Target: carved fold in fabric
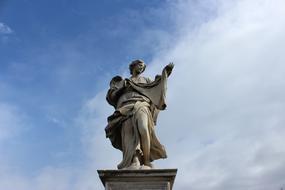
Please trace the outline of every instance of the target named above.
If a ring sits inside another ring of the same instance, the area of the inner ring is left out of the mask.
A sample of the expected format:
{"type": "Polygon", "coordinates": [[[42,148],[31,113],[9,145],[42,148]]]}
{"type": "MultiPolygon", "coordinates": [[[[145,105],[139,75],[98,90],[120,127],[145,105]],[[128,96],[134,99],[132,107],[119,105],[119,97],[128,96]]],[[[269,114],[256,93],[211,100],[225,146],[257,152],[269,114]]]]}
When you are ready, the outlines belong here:
{"type": "Polygon", "coordinates": [[[147,114],[148,122],[148,131],[150,138],[150,161],[167,157],[164,146],[160,144],[155,134],[154,128],[159,110],[164,110],[166,107],[165,99],[167,78],[167,73],[164,68],[161,76],[156,77],[155,81],[151,82],[145,78],[145,83],[136,83],[128,79],[122,79],[121,77],[117,76],[112,79],[110,83],[110,88],[108,91],[106,98],[109,103],[114,106],[116,110],[112,115],[108,117],[108,124],[105,129],[106,137],[109,138],[113,146],[123,152],[123,160],[118,166],[119,169],[130,166],[133,156],[138,152],[142,152],[140,144],[141,140],[137,124],[137,118],[139,118],[141,114],[147,114]],[[126,82],[130,85],[127,87],[123,86],[126,82]]]}
{"type": "Polygon", "coordinates": [[[132,88],[149,98],[151,102],[155,105],[156,108],[160,110],[164,110],[166,108],[165,97],[166,92],[167,88],[167,73],[164,69],[161,76],[157,75],[155,81],[145,84],[139,83],[137,84],[130,81],[130,86],[131,84],[132,88]]]}

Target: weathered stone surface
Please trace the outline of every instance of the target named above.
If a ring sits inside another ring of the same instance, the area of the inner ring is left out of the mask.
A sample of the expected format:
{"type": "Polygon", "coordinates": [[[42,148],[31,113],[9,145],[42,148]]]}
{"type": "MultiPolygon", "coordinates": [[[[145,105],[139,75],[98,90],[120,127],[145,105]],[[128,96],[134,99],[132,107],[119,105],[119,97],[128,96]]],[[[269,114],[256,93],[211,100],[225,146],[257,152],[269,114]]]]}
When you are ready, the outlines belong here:
{"type": "Polygon", "coordinates": [[[177,171],[177,169],[152,169],[144,170],[98,170],[98,174],[104,186],[105,186],[105,190],[172,190],[173,185],[174,181],[177,171]]]}
{"type": "Polygon", "coordinates": [[[117,166],[118,169],[136,169],[153,168],[152,160],[163,159],[167,157],[166,151],[156,135],[155,128],[158,113],[166,108],[166,103],[165,99],[167,83],[168,78],[170,75],[174,66],[173,63],[166,65],[162,71],[161,75],[157,75],[154,80],[141,75],[146,67],[145,63],[141,60],[134,60],[129,66],[131,76],[128,78],[124,78],[120,76],[116,76],[112,78],[106,98],[109,104],[113,106],[115,110],[108,118],[108,123],[105,129],[106,135],[110,140],[114,148],[119,149],[123,154],[122,161],[117,166]]]}

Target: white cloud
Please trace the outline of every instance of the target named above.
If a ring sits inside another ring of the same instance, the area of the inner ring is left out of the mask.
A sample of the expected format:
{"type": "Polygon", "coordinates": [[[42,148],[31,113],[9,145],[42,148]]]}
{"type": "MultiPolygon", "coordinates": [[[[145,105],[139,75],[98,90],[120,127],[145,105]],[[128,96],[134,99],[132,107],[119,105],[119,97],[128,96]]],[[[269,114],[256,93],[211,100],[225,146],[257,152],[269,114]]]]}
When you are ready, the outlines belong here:
{"type": "Polygon", "coordinates": [[[8,34],[13,33],[13,31],[9,26],[4,23],[0,22],[0,34],[8,34]]]}
{"type": "Polygon", "coordinates": [[[25,114],[21,113],[17,107],[13,105],[1,102],[0,103],[0,146],[3,141],[13,137],[18,134],[19,134],[20,131],[22,131],[25,125],[23,125],[25,116],[23,115],[25,114]]]}
{"type": "MultiPolygon", "coordinates": [[[[188,188],[195,189],[277,189],[284,186],[285,143],[282,139],[284,132],[285,90],[284,64],[285,57],[281,50],[285,47],[284,1],[245,1],[247,0],[228,3],[222,1],[218,2],[219,7],[227,7],[217,11],[217,17],[206,22],[195,29],[186,27],[194,25],[187,23],[187,12],[184,19],[180,18],[180,25],[184,27],[181,39],[167,52],[155,58],[153,68],[162,61],[175,59],[176,67],[170,80],[168,97],[169,103],[169,109],[161,114],[158,126],[161,138],[167,144],[169,155],[168,162],[161,162],[163,167],[173,166],[179,168],[176,184],[176,189],[184,189],[188,188]],[[168,134],[172,134],[171,138],[168,134]]],[[[187,6],[181,10],[187,11],[187,6]]]]}
{"type": "Polygon", "coordinates": [[[13,189],[22,190],[29,190],[33,189],[38,190],[50,190],[48,189],[63,190],[74,189],[73,186],[76,182],[77,181],[73,181],[73,176],[76,176],[75,171],[69,168],[62,168],[46,167],[41,170],[41,172],[35,177],[30,177],[14,174],[16,173],[10,174],[12,173],[4,173],[0,172],[0,185],[1,189],[10,190],[15,190],[13,189]]]}
{"type": "Polygon", "coordinates": [[[105,137],[104,127],[106,126],[108,114],[112,113],[112,109],[107,103],[105,99],[106,91],[102,91],[93,98],[87,102],[83,108],[79,118],[77,118],[77,125],[83,127],[83,132],[82,141],[86,148],[86,152],[91,162],[92,166],[102,168],[116,168],[114,162],[118,155],[116,157],[116,151],[111,151],[114,149],[109,145],[111,145],[105,137]],[[105,162],[107,158],[108,162],[105,162]],[[105,157],[108,156],[108,158],[105,157]]]}
{"type": "MultiPolygon", "coordinates": [[[[176,65],[169,82],[168,103],[168,110],[162,112],[158,121],[157,132],[161,140],[167,147],[169,159],[155,162],[158,166],[166,168],[175,167],[179,169],[174,189],[192,189],[196,190],[211,189],[234,189],[238,190],[249,189],[257,190],[274,189],[280,189],[284,185],[285,143],[283,139],[285,121],[284,117],[285,101],[285,79],[284,75],[285,65],[285,58],[282,52],[284,48],[285,16],[285,5],[283,1],[256,1],[244,0],[242,1],[206,1],[217,8],[215,15],[196,23],[190,22],[193,15],[189,10],[194,1],[178,1],[175,8],[179,10],[176,15],[177,34],[180,34],[167,50],[157,51],[147,74],[157,73],[167,62],[174,61],[176,65]]],[[[107,147],[109,143],[103,140],[103,126],[95,132],[91,142],[90,152],[94,151],[95,166],[100,168],[105,165],[116,165],[113,150],[107,147]],[[96,157],[95,152],[101,152],[96,157]],[[108,161],[103,160],[108,157],[108,161]]],[[[102,108],[107,105],[102,105],[94,109],[102,113],[100,119],[95,119],[94,123],[102,123],[107,115],[102,108]]],[[[207,14],[199,12],[205,10],[206,3],[202,3],[193,8],[198,12],[194,15],[198,17],[207,14]]],[[[104,95],[99,95],[94,99],[97,104],[106,100],[104,95]]]]}
{"type": "MultiPolygon", "coordinates": [[[[164,34],[163,39],[167,38],[176,39],[169,42],[167,49],[157,50],[156,55],[148,68],[147,74],[155,75],[168,61],[174,61],[176,65],[169,81],[168,102],[168,109],[160,114],[156,128],[158,136],[166,146],[169,158],[165,160],[154,162],[159,167],[165,168],[178,167],[178,173],[174,188],[178,190],[190,189],[197,190],[211,189],[222,190],[230,189],[239,190],[249,189],[254,190],[277,189],[285,186],[285,144],[284,140],[285,86],[285,57],[283,53],[285,38],[285,3],[281,0],[270,1],[268,0],[214,1],[208,0],[193,6],[194,1],[169,1],[171,14],[174,18],[176,29],[175,33],[180,35],[174,38],[164,34]],[[214,11],[209,18],[205,12],[207,6],[213,6],[214,11]],[[198,21],[200,17],[205,18],[198,21]],[[195,10],[195,13],[188,10],[195,10]]],[[[57,168],[51,167],[43,170],[35,178],[15,177],[0,173],[0,189],[16,189],[20,190],[31,189],[43,190],[48,189],[104,189],[96,173],[96,169],[102,169],[115,168],[121,157],[120,152],[112,148],[109,140],[105,138],[104,129],[106,118],[112,111],[111,107],[105,102],[105,89],[85,104],[75,123],[83,128],[82,139],[89,162],[81,169],[57,168]]]]}

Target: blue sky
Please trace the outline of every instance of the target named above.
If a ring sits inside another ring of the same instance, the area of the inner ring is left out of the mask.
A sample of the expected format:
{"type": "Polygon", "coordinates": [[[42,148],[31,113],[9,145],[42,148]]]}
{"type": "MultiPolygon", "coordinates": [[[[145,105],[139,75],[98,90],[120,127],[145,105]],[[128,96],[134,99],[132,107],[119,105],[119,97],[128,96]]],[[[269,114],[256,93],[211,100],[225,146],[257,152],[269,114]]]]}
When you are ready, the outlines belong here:
{"type": "Polygon", "coordinates": [[[48,164],[62,164],[72,165],[83,162],[85,156],[81,154],[81,148],[79,136],[80,129],[72,126],[74,119],[81,108],[82,103],[87,99],[95,95],[97,91],[106,87],[108,83],[108,78],[119,70],[133,58],[140,57],[150,61],[152,52],[148,50],[148,44],[143,45],[147,47],[139,47],[143,51],[137,51],[137,47],[132,47],[134,39],[138,39],[144,28],[149,28],[170,31],[171,27],[167,28],[168,18],[159,18],[147,14],[145,10],[154,9],[159,6],[163,6],[164,2],[160,1],[143,2],[139,1],[128,2],[124,1],[30,1],[4,1],[1,5],[1,22],[9,25],[12,31],[8,34],[1,34],[1,83],[3,90],[1,90],[1,101],[16,106],[24,117],[28,127],[15,139],[5,143],[10,148],[4,149],[7,160],[14,160],[14,166],[22,171],[30,173],[48,164]],[[71,153],[59,158],[53,155],[58,152],[67,150],[71,153]]]}
{"type": "Polygon", "coordinates": [[[153,163],[160,168],[179,168],[175,184],[177,190],[191,189],[198,190],[211,189],[216,190],[231,189],[242,190],[246,189],[261,190],[285,188],[285,156],[284,129],[285,87],[284,68],[285,57],[283,51],[285,47],[285,5],[283,0],[208,0],[202,1],[188,0],[182,1],[178,0],[128,1],[119,0],[109,1],[84,1],[2,0],[0,4],[0,189],[10,190],[81,189],[104,189],[96,173],[96,169],[115,168],[121,157],[121,153],[111,147],[109,140],[105,138],[104,129],[107,117],[113,110],[104,100],[110,79],[115,75],[128,76],[128,64],[134,59],[143,59],[147,64],[145,75],[153,77],[160,72],[163,67],[172,61],[176,64],[169,82],[167,97],[168,110],[160,113],[156,129],[158,137],[166,147],[169,158],[153,163]]]}

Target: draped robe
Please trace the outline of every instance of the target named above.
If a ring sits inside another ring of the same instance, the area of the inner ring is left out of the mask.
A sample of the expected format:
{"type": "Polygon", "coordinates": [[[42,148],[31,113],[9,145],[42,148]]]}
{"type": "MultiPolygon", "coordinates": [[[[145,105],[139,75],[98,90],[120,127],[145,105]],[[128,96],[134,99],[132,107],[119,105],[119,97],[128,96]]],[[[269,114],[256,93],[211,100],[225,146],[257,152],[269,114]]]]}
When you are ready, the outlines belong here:
{"type": "Polygon", "coordinates": [[[138,82],[131,79],[124,79],[119,76],[113,78],[110,83],[110,88],[108,91],[106,98],[109,104],[113,105],[115,109],[114,113],[108,117],[108,124],[105,129],[106,137],[109,138],[113,146],[123,152],[123,157],[122,161],[118,166],[119,169],[125,168],[131,165],[134,154],[142,154],[141,140],[142,141],[146,139],[141,139],[137,124],[138,120],[142,113],[147,115],[148,130],[150,138],[150,161],[167,157],[164,146],[160,143],[155,134],[154,128],[159,110],[164,110],[166,107],[165,98],[167,78],[169,76],[164,68],[161,75],[156,76],[156,79],[152,82],[148,79],[144,77],[139,77],[140,81],[138,82]],[[125,83],[130,84],[125,87],[125,83]]]}

